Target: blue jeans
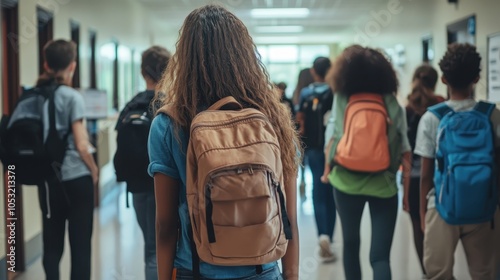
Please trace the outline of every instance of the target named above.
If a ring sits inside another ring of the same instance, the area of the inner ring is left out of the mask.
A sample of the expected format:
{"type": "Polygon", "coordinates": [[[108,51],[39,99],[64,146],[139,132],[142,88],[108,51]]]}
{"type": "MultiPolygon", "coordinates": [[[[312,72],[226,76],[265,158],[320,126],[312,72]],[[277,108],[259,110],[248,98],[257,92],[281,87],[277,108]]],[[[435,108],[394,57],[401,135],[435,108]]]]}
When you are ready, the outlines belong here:
{"type": "Polygon", "coordinates": [[[346,280],[357,280],[362,279],[360,263],[360,224],[365,204],[368,203],[370,209],[372,229],[370,256],[370,261],[373,271],[373,280],[391,280],[390,255],[398,208],[398,195],[388,198],[380,198],[361,195],[350,195],[335,189],[335,198],[338,208],[339,215],[341,220],[344,243],[343,254],[344,268],[346,280]]]}
{"type": "Polygon", "coordinates": [[[156,217],[155,200],[154,192],[145,192],[143,193],[133,193],[133,205],[135,210],[138,223],[143,233],[145,246],[144,250],[145,262],[145,270],[146,280],[158,280],[157,270],[156,247],[156,242],[155,221],[156,217]]]}
{"type": "MultiPolygon", "coordinates": [[[[242,278],[238,278],[238,280],[283,280],[283,278],[281,274],[277,265],[264,271],[260,274],[257,274],[250,276],[242,278]]],[[[178,269],[176,275],[176,280],[190,280],[194,279],[191,271],[180,269],[178,269]]],[[[201,277],[201,280],[209,280],[211,279],[207,278],[201,277]]]]}
{"type": "Polygon", "coordinates": [[[307,161],[312,173],[313,181],[313,188],[312,193],[315,218],[317,227],[318,235],[328,235],[331,241],[333,240],[333,235],[336,219],[336,207],[333,192],[333,187],[329,184],[325,184],[321,182],[321,176],[323,175],[325,160],[325,156],[322,149],[307,149],[306,152],[307,161]]]}

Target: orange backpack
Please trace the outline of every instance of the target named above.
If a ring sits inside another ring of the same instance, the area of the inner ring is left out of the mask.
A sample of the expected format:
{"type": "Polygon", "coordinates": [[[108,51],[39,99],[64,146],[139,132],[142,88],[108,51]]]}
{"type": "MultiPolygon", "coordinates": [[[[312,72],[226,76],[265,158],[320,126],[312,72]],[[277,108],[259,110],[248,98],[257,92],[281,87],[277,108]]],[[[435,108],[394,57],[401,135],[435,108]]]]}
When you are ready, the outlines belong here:
{"type": "Polygon", "coordinates": [[[338,144],[335,157],[335,162],[341,166],[351,171],[372,173],[385,171],[389,168],[391,161],[388,136],[388,126],[391,122],[382,95],[376,94],[365,93],[351,95],[345,111],[344,124],[344,133],[338,144]]]}
{"type": "Polygon", "coordinates": [[[286,211],[284,183],[280,148],[277,136],[267,117],[258,110],[250,108],[245,109],[232,97],[225,97],[206,110],[200,113],[193,119],[187,155],[187,199],[196,250],[200,259],[210,264],[227,266],[242,265],[260,265],[278,260],[284,256],[291,233],[290,223],[286,211]]]}

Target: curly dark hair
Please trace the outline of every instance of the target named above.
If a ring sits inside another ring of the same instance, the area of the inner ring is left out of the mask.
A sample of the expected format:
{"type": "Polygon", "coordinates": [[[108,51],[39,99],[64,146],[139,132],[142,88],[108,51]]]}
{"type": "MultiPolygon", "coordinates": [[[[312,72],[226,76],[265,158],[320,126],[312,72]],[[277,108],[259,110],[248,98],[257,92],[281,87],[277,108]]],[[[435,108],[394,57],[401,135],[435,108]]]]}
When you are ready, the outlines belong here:
{"type": "Polygon", "coordinates": [[[366,48],[359,45],[354,45],[345,49],[341,55],[336,60],[327,78],[334,90],[339,93],[349,95],[360,93],[395,94],[398,88],[398,82],[395,71],[390,63],[383,54],[376,50],[371,48],[366,48]]]}
{"type": "Polygon", "coordinates": [[[464,89],[474,83],[479,76],[481,70],[480,65],[481,61],[481,57],[476,50],[476,47],[469,44],[462,44],[454,43],[449,45],[446,53],[439,63],[440,68],[449,86],[456,89],[464,89]]]}
{"type": "Polygon", "coordinates": [[[431,66],[427,64],[426,64],[419,66],[415,71],[412,80],[414,82],[418,82],[418,84],[428,89],[430,89],[434,90],[436,86],[438,78],[438,72],[431,66]]]}

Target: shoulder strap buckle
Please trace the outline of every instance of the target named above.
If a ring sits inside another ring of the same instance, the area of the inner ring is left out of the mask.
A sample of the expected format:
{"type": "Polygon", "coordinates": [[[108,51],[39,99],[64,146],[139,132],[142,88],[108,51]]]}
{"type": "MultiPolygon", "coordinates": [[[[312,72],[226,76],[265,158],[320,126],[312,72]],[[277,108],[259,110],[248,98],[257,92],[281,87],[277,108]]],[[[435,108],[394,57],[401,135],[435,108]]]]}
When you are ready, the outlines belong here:
{"type": "Polygon", "coordinates": [[[480,101],[475,105],[474,110],[475,110],[488,116],[489,117],[492,113],[493,111],[496,107],[496,105],[488,102],[482,101],[480,101]]]}
{"type": "Polygon", "coordinates": [[[440,103],[429,108],[428,111],[430,111],[432,113],[440,120],[449,113],[454,111],[453,110],[453,109],[443,102],[444,103],[440,103]]]}

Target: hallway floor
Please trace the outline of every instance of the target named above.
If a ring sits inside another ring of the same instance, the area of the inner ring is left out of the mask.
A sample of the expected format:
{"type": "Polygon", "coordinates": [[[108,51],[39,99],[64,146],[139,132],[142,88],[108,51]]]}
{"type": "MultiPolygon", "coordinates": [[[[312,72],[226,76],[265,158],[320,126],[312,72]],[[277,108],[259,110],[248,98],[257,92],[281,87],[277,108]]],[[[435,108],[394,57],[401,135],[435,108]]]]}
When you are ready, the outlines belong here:
{"type": "MultiPolygon", "coordinates": [[[[133,208],[126,208],[125,201],[124,186],[120,185],[102,201],[101,207],[95,211],[93,243],[93,264],[92,279],[99,280],[143,280],[143,243],[142,234],[137,224],[133,208]]],[[[340,280],[344,279],[342,263],[342,240],[340,224],[336,225],[333,248],[339,259],[336,263],[324,264],[319,260],[316,232],[311,198],[310,173],[305,177],[309,183],[306,193],[307,198],[299,206],[299,219],[301,252],[300,275],[300,280],[322,280],[327,279],[340,280]]],[[[420,280],[422,276],[412,241],[412,233],[409,215],[402,211],[400,206],[393,244],[391,259],[392,271],[394,280],[420,280]]],[[[361,228],[361,262],[364,280],[372,279],[372,273],[368,257],[370,244],[370,222],[369,211],[365,208],[361,228]]],[[[460,245],[456,254],[455,277],[459,280],[469,280],[465,258],[460,245]]],[[[39,258],[27,271],[15,279],[20,280],[43,280],[43,269],[39,258]]],[[[66,241],[66,248],[61,265],[62,280],[69,279],[69,245],[66,241]]]]}

